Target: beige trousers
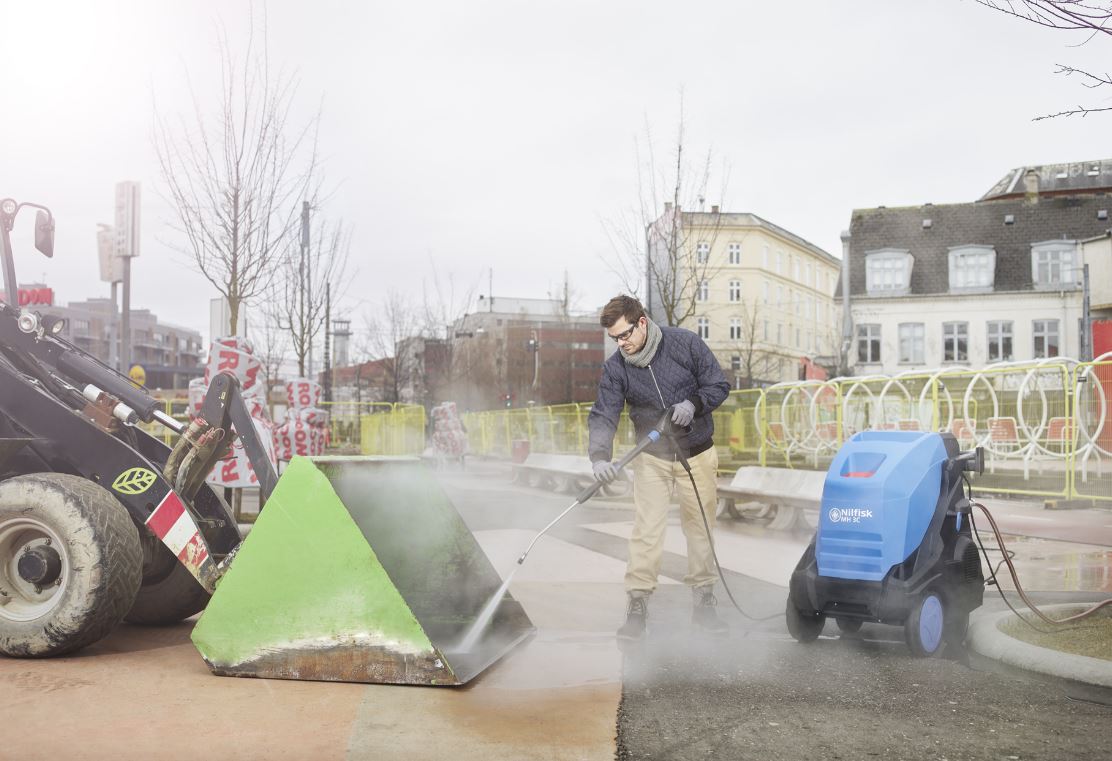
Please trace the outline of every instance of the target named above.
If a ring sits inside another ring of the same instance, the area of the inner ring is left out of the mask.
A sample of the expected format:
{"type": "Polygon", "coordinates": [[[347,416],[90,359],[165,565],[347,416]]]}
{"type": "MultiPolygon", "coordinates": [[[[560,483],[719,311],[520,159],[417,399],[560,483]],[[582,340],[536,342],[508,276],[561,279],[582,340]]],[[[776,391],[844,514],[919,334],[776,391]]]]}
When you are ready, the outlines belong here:
{"type": "MultiPolygon", "coordinates": [[[[634,488],[635,516],[633,530],[629,543],[629,557],[625,579],[625,589],[632,594],[649,594],[655,589],[661,564],[668,511],[674,490],[679,493],[681,525],[687,541],[688,572],[683,579],[684,583],[694,587],[713,585],[718,579],[707,534],[692,485],[686,472],[677,460],[660,458],[646,453],[636,459],[634,469],[634,488]]],[[[717,501],[716,476],[718,457],[716,448],[711,448],[688,460],[705,510],[707,523],[713,531],[715,525],[717,501]]]]}

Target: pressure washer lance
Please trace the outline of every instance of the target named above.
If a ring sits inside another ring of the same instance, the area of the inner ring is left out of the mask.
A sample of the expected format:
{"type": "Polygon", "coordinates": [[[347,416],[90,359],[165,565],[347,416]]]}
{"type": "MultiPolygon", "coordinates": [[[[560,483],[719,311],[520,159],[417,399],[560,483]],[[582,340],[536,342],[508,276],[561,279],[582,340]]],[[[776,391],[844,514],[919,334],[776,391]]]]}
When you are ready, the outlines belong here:
{"type": "MultiPolygon", "coordinates": [[[[670,422],[672,411],[670,407],[650,432],[638,442],[636,446],[622,457],[614,466],[617,471],[621,470],[650,445],[658,441],[665,435],[665,431],[670,422]]],[[[545,534],[575,507],[584,503],[594,496],[605,485],[600,481],[595,481],[583,490],[572,504],[561,513],[539,532],[517,560],[518,565],[523,564],[526,558],[540,538],[545,534]]]]}

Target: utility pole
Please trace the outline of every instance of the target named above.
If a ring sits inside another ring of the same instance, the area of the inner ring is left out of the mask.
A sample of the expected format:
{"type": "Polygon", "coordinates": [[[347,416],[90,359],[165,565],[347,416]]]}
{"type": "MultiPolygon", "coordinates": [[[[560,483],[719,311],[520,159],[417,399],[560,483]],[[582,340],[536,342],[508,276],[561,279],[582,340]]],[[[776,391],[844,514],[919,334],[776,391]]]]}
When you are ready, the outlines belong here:
{"type": "Polygon", "coordinates": [[[312,272],[310,250],[310,203],[304,200],[302,209],[301,244],[305,275],[301,290],[304,294],[302,298],[303,308],[301,314],[303,327],[308,344],[306,377],[311,379],[313,375],[312,322],[312,272]]]}
{"type": "Polygon", "coordinates": [[[121,182],[116,184],[116,203],[115,226],[117,246],[116,253],[122,260],[122,307],[120,339],[120,372],[129,373],[132,364],[130,318],[131,282],[131,259],[139,255],[140,197],[140,185],[136,182],[121,182]]]}
{"type": "Polygon", "coordinates": [[[842,248],[841,277],[842,282],[843,318],[842,341],[839,374],[844,375],[849,375],[850,360],[853,343],[853,329],[850,296],[850,244],[851,238],[850,231],[846,230],[841,233],[842,248]]]}
{"type": "Polygon", "coordinates": [[[1080,358],[1082,362],[1090,362],[1093,358],[1092,333],[1092,325],[1090,307],[1090,289],[1089,266],[1086,262],[1082,267],[1083,291],[1080,358]]]}
{"type": "Polygon", "coordinates": [[[323,394],[325,402],[332,402],[332,377],[330,345],[331,322],[330,315],[330,283],[326,283],[325,323],[324,348],[324,373],[323,394]]]}

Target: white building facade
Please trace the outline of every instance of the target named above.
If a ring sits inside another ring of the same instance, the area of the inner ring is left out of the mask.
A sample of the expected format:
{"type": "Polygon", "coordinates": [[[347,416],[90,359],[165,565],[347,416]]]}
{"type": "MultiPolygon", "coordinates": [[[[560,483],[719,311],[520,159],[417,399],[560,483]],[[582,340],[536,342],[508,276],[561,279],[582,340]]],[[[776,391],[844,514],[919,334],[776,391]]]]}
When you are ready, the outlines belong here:
{"type": "MultiPolygon", "coordinates": [[[[1026,192],[1022,197],[990,198],[971,203],[897,208],[856,209],[853,213],[848,244],[852,339],[850,357],[854,374],[894,374],[910,370],[968,366],[975,369],[995,362],[1025,361],[1058,356],[1079,357],[1082,352],[1082,266],[1100,247],[1093,238],[1107,232],[1112,198],[1101,188],[1089,187],[1095,175],[1082,175],[1087,185],[1070,190],[1063,181],[1056,183],[1053,194],[1040,195],[1038,177],[1048,174],[1047,167],[1026,170],[1026,192]]],[[[1051,168],[1050,174],[1056,177],[1063,172],[1051,168]]]]}

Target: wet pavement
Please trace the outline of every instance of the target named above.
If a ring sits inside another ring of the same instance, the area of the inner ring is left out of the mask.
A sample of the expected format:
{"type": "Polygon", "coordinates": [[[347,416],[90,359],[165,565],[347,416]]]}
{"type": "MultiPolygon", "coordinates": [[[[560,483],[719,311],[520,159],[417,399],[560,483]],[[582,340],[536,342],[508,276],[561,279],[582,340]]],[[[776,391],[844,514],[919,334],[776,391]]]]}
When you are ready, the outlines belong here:
{"type": "MultiPolygon", "coordinates": [[[[622,577],[632,510],[629,502],[600,500],[576,509],[536,546],[509,586],[538,628],[538,634],[463,689],[425,688],[220,678],[210,675],[188,639],[190,624],[156,630],[126,626],[81,655],[48,661],[0,660],[0,707],[11,729],[0,744],[0,758],[193,758],[203,746],[228,759],[546,759],[857,758],[910,759],[1106,758],[1112,694],[1036,679],[958,651],[930,661],[911,659],[897,629],[867,625],[854,637],[838,638],[834,626],[810,647],[790,641],[783,623],[787,576],[810,537],[807,531],[789,534],[723,519],[716,534],[724,572],[736,597],[757,622],[732,611],[720,590],[721,612],[732,628],[725,639],[709,640],[691,630],[689,590],[676,582],[687,568],[679,525],[670,526],[661,584],[650,603],[650,635],[643,648],[621,654],[612,635],[625,616],[622,577]]],[[[1092,599],[1109,590],[1112,511],[1035,512],[1027,506],[994,507],[1006,529],[1036,536],[1007,536],[1024,584],[1043,602],[1092,599]]],[[[512,486],[504,465],[477,463],[467,471],[436,474],[499,573],[505,576],[536,531],[571,503],[572,497],[512,486]]],[[[1003,609],[1000,599],[986,592],[986,609],[1003,609]]]]}

